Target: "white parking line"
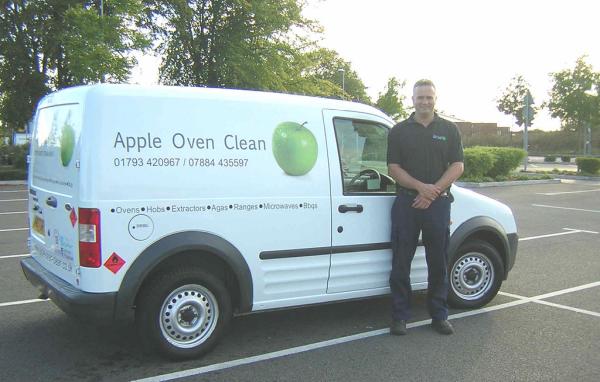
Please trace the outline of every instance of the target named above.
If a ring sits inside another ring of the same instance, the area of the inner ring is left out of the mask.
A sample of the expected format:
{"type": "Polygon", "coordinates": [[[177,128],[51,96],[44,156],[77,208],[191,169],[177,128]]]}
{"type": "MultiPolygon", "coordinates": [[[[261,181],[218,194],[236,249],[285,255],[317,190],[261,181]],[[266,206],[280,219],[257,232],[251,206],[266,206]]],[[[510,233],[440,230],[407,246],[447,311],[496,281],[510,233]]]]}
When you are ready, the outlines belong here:
{"type": "Polygon", "coordinates": [[[600,313],[595,312],[577,308],[563,305],[550,302],[542,300],[536,300],[532,302],[534,302],[540,304],[549,306],[563,309],[568,310],[575,312],[593,316],[598,317],[600,317],[600,313]]]}
{"type": "Polygon", "coordinates": [[[600,189],[592,189],[590,190],[573,191],[567,192],[563,192],[543,193],[535,193],[539,195],[552,196],[566,194],[586,193],[589,192],[596,192],[600,191],[600,189]]]}
{"type": "Polygon", "coordinates": [[[0,202],[13,202],[22,201],[26,201],[29,199],[0,199],[0,202]]]}
{"type": "Polygon", "coordinates": [[[50,300],[38,299],[32,299],[28,300],[16,301],[12,302],[0,303],[0,307],[12,306],[16,305],[20,305],[33,303],[49,301],[50,300]]]}
{"type": "Polygon", "coordinates": [[[531,302],[563,309],[585,314],[597,317],[600,317],[600,313],[591,311],[545,301],[543,299],[549,298],[557,296],[582,290],[600,286],[600,282],[595,282],[575,287],[544,294],[532,297],[527,297],[509,293],[507,292],[501,292],[497,293],[504,296],[518,299],[524,302],[531,302]]]}
{"type": "Polygon", "coordinates": [[[5,232],[18,231],[29,230],[29,228],[16,228],[14,229],[1,229],[0,232],[5,232]]]}
{"type": "Polygon", "coordinates": [[[14,212],[0,212],[0,215],[19,214],[24,214],[28,212],[26,211],[16,211],[14,212]]]}
{"type": "MultiPolygon", "coordinates": [[[[376,330],[319,342],[282,350],[220,363],[192,369],[141,379],[133,382],[151,382],[166,381],[209,373],[210,372],[222,370],[263,361],[306,352],[326,347],[350,342],[389,333],[389,329],[385,328],[376,330]]],[[[452,320],[491,312],[525,304],[533,302],[562,308],[581,313],[600,316],[598,313],[547,302],[540,299],[590,288],[600,286],[600,282],[596,282],[532,297],[526,297],[503,292],[498,293],[518,300],[506,303],[450,315],[448,319],[452,320]]],[[[432,320],[424,320],[408,324],[407,328],[411,328],[420,327],[429,324],[432,320]]]]}
{"type": "Polygon", "coordinates": [[[598,234],[598,232],[592,231],[583,230],[567,228],[562,228],[567,232],[563,232],[550,234],[536,236],[521,238],[520,237],[519,241],[525,241],[543,238],[558,236],[572,234],[579,233],[583,233],[598,234]]]}
{"type": "Polygon", "coordinates": [[[579,211],[596,213],[600,213],[600,210],[592,210],[576,208],[563,207],[547,205],[539,204],[532,204],[532,206],[537,207],[549,208],[556,209],[570,210],[579,211]]]}
{"type": "Polygon", "coordinates": [[[0,191],[0,193],[11,193],[24,192],[28,191],[25,189],[23,190],[4,190],[0,191]]]}
{"type": "MultiPolygon", "coordinates": [[[[195,376],[221,370],[263,361],[306,352],[326,347],[350,342],[376,336],[388,334],[390,329],[385,328],[329,340],[314,343],[263,354],[220,363],[192,369],[136,380],[131,382],[150,382],[167,381],[186,377],[195,376]]],[[[507,303],[451,315],[447,318],[451,320],[485,313],[524,304],[530,301],[518,300],[507,303]]],[[[407,328],[413,328],[429,325],[432,320],[428,319],[407,324],[407,328]]]]}
{"type": "Polygon", "coordinates": [[[26,254],[8,255],[6,255],[0,256],[0,259],[16,258],[21,257],[26,257],[31,255],[28,253],[26,254]]]}

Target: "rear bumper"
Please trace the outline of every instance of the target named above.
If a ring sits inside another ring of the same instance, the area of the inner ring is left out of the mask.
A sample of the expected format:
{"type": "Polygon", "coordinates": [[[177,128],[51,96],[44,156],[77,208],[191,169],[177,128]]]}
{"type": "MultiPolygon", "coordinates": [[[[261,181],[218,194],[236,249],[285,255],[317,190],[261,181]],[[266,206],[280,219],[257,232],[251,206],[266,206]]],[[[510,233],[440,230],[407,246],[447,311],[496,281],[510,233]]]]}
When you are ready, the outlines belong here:
{"type": "Polygon", "coordinates": [[[29,282],[40,291],[42,295],[47,296],[62,310],[66,313],[77,318],[100,323],[113,320],[114,315],[115,303],[117,293],[88,293],[80,290],[51,273],[42,266],[33,258],[26,258],[21,260],[21,266],[24,273],[29,282]]]}

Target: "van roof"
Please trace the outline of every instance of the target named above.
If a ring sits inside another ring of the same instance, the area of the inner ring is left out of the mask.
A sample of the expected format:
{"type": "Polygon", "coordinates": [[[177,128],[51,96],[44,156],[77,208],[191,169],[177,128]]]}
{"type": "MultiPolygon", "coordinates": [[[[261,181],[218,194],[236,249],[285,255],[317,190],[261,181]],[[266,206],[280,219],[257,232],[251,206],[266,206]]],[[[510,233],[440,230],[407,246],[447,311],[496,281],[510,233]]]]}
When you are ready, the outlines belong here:
{"type": "Polygon", "coordinates": [[[154,85],[108,84],[78,86],[64,89],[45,96],[40,102],[39,107],[46,107],[59,104],[82,102],[96,97],[101,98],[114,96],[143,98],[148,97],[189,98],[247,102],[281,104],[291,104],[299,106],[312,107],[323,109],[329,109],[355,111],[377,115],[393,122],[389,117],[379,110],[369,105],[353,102],[326,98],[270,92],[202,87],[185,87],[154,85]]]}

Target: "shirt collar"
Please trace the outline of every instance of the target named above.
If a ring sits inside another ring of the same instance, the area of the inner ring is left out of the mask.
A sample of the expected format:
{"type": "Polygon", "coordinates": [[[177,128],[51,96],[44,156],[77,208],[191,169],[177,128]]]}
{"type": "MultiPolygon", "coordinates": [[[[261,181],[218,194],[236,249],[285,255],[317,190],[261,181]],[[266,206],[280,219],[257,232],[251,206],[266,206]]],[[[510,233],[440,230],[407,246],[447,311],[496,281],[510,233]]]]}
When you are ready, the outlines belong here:
{"type": "MultiPolygon", "coordinates": [[[[416,121],[415,116],[415,112],[414,112],[410,115],[409,119],[412,123],[416,123],[418,124],[420,123],[416,121]]],[[[435,112],[434,113],[434,117],[432,121],[432,124],[440,119],[439,115],[435,112]]]]}

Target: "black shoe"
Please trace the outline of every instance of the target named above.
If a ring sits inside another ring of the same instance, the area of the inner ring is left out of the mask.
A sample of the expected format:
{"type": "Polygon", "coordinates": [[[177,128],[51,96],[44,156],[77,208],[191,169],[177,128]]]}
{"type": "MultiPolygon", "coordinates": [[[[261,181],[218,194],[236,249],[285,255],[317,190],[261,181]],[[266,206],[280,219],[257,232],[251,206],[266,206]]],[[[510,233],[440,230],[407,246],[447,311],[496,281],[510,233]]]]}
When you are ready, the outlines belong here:
{"type": "Polygon", "coordinates": [[[448,320],[432,320],[431,327],[436,331],[441,334],[448,335],[454,334],[454,330],[452,326],[448,320]]]}
{"type": "Polygon", "coordinates": [[[390,326],[390,333],[393,335],[405,335],[407,334],[406,325],[406,321],[404,320],[393,320],[390,326]]]}

